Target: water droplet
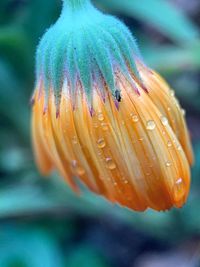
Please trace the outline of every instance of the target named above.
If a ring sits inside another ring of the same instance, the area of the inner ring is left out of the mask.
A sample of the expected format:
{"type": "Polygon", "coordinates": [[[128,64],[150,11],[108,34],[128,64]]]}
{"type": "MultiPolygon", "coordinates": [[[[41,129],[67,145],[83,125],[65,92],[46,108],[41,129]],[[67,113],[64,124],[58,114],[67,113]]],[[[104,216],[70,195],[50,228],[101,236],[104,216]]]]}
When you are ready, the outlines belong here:
{"type": "Polygon", "coordinates": [[[71,165],[73,166],[71,167],[76,167],[77,165],[77,161],[76,160],[72,160],[71,165]]]}
{"type": "Polygon", "coordinates": [[[100,148],[104,148],[106,145],[104,138],[101,138],[97,140],[98,147],[100,148]]]}
{"type": "Polygon", "coordinates": [[[175,92],[172,90],[170,90],[170,94],[173,98],[175,96],[175,92]]]}
{"type": "Polygon", "coordinates": [[[168,119],[164,116],[161,117],[161,122],[164,126],[168,125],[168,119]]]}
{"type": "Polygon", "coordinates": [[[147,130],[154,130],[156,127],[156,125],[154,121],[153,120],[149,120],[146,125],[147,130]]]}
{"type": "Polygon", "coordinates": [[[180,104],[178,100],[176,98],[175,100],[175,104],[178,109],[180,109],[180,104]]]}
{"type": "Polygon", "coordinates": [[[168,147],[172,147],[172,142],[170,141],[168,141],[167,144],[168,147]]]}
{"type": "Polygon", "coordinates": [[[72,166],[73,171],[78,175],[80,175],[80,176],[85,174],[85,170],[80,166],[79,166],[77,161],[76,160],[72,160],[71,164],[72,166]]]}
{"type": "Polygon", "coordinates": [[[132,118],[133,122],[138,122],[139,120],[138,116],[136,115],[132,115],[132,118]]]}
{"type": "Polygon", "coordinates": [[[177,179],[179,180],[176,181],[176,185],[181,185],[179,184],[183,183],[183,181],[181,177],[177,179]]]}
{"type": "Polygon", "coordinates": [[[100,151],[99,151],[96,153],[100,156],[102,156],[102,152],[100,151]]]}
{"type": "Polygon", "coordinates": [[[101,126],[104,131],[107,131],[108,129],[108,124],[103,122],[102,121],[101,126]]]}
{"type": "Polygon", "coordinates": [[[104,119],[104,117],[102,113],[99,113],[98,115],[98,119],[99,121],[103,121],[104,119]]]}
{"type": "Polygon", "coordinates": [[[77,137],[75,135],[72,139],[72,143],[75,144],[79,143],[78,142],[77,137]]]}
{"type": "Polygon", "coordinates": [[[106,180],[110,182],[113,180],[109,177],[106,177],[106,180]]]}
{"type": "Polygon", "coordinates": [[[171,111],[171,108],[169,107],[166,109],[169,111],[171,111]]]}
{"type": "Polygon", "coordinates": [[[181,110],[183,115],[184,117],[186,115],[186,111],[184,109],[181,110]]]}
{"type": "Polygon", "coordinates": [[[85,174],[85,171],[82,167],[78,166],[76,170],[77,174],[81,176],[85,174]]]}
{"type": "Polygon", "coordinates": [[[141,142],[145,139],[142,137],[138,139],[140,142],[141,142]]]}
{"type": "Polygon", "coordinates": [[[165,165],[168,167],[170,167],[172,164],[172,162],[170,161],[166,161],[165,165]]]}
{"type": "Polygon", "coordinates": [[[181,144],[180,146],[178,143],[177,148],[177,150],[180,151],[182,150],[181,144]]]}
{"type": "Polygon", "coordinates": [[[96,122],[93,123],[94,128],[98,128],[98,123],[96,122]]]}
{"type": "Polygon", "coordinates": [[[184,197],[185,193],[185,186],[182,178],[181,177],[177,179],[174,186],[174,197],[175,201],[179,201],[184,197]]]}
{"type": "Polygon", "coordinates": [[[106,158],[106,164],[108,169],[113,170],[116,168],[116,164],[113,162],[112,158],[108,158],[110,157],[106,158]]]}

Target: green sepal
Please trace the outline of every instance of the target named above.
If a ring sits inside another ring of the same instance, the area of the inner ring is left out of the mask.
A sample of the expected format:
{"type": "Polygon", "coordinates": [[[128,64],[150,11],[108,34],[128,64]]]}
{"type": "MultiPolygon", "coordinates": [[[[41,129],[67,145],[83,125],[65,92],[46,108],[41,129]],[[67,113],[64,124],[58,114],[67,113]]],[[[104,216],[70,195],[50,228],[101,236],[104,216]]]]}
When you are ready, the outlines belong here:
{"type": "Polygon", "coordinates": [[[108,30],[113,37],[115,41],[120,49],[121,53],[123,56],[125,60],[128,65],[136,75],[137,76],[139,76],[137,68],[135,62],[135,58],[134,56],[141,58],[140,52],[137,45],[136,41],[126,26],[121,23],[120,21],[115,18],[111,17],[108,17],[108,21],[106,22],[104,26],[106,26],[107,24],[108,30]]]}
{"type": "Polygon", "coordinates": [[[57,22],[46,32],[39,45],[36,58],[37,64],[36,68],[37,78],[42,77],[45,88],[45,93],[48,99],[49,90],[52,89],[54,91],[56,106],[59,107],[63,85],[66,80],[69,85],[70,94],[75,105],[77,85],[78,81],[85,92],[88,103],[92,108],[92,92],[94,83],[98,85],[99,90],[104,96],[105,84],[115,98],[119,101],[120,95],[115,79],[115,70],[120,69],[132,83],[129,67],[139,79],[139,76],[135,62],[135,57],[141,57],[136,43],[130,32],[124,24],[114,17],[103,14],[96,9],[91,5],[89,0],[65,0],[61,15],[57,22]]]}
{"type": "Polygon", "coordinates": [[[51,59],[50,66],[50,74],[52,78],[52,87],[54,92],[56,104],[56,106],[59,106],[61,98],[61,92],[63,85],[65,77],[64,76],[65,67],[65,63],[67,56],[67,49],[65,45],[64,45],[66,38],[67,40],[67,35],[65,34],[63,35],[61,34],[54,45],[51,50],[50,61],[51,59]]]}
{"type": "Polygon", "coordinates": [[[103,35],[99,35],[97,31],[93,29],[93,32],[91,29],[88,33],[87,39],[88,41],[89,50],[91,53],[92,58],[94,59],[98,66],[102,74],[109,89],[114,93],[115,89],[114,75],[113,70],[113,66],[111,58],[111,56],[108,45],[105,45],[105,41],[103,37],[103,35]]]}
{"type": "Polygon", "coordinates": [[[76,68],[84,89],[87,97],[88,104],[92,105],[91,104],[92,100],[92,77],[91,62],[92,58],[88,56],[89,52],[88,50],[89,48],[87,43],[88,42],[84,39],[87,38],[87,34],[84,29],[80,29],[80,30],[79,34],[75,34],[74,39],[75,58],[76,68]]]}
{"type": "Polygon", "coordinates": [[[68,76],[69,81],[68,81],[70,85],[70,92],[73,102],[73,106],[75,103],[76,86],[77,78],[76,69],[76,65],[74,57],[74,52],[73,37],[75,36],[71,35],[68,41],[67,46],[67,57],[66,64],[67,68],[68,76]]]}

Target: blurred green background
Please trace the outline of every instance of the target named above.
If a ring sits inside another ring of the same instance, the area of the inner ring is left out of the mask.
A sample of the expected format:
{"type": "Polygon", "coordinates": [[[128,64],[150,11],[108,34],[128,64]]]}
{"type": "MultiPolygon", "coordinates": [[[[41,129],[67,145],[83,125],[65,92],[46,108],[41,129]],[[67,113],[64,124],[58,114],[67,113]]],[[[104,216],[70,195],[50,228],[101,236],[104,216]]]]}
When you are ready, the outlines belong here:
{"type": "Polygon", "coordinates": [[[59,15],[61,7],[61,0],[0,0],[0,7],[0,158],[0,267],[154,267],[200,267],[200,86],[200,0],[94,0],[95,5],[104,11],[120,17],[129,27],[136,37],[145,59],[147,63],[161,73],[175,89],[176,93],[187,112],[186,116],[190,129],[196,157],[196,162],[192,172],[192,181],[190,197],[186,205],[180,210],[174,209],[169,212],[161,213],[150,211],[140,214],[110,204],[100,197],[94,195],[85,189],[81,197],[75,196],[55,173],[49,178],[43,179],[39,174],[34,163],[31,147],[29,126],[30,122],[30,109],[29,101],[34,85],[34,67],[36,46],[45,29],[53,23],[59,15]]]}

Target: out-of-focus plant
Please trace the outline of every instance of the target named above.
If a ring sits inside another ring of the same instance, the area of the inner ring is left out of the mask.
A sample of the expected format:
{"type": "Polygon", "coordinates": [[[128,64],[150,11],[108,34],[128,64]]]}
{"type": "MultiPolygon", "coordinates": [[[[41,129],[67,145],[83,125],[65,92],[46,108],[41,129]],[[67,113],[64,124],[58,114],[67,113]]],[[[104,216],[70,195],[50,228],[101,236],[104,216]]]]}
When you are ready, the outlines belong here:
{"type": "MultiPolygon", "coordinates": [[[[47,180],[43,180],[38,174],[34,166],[29,137],[29,98],[33,88],[35,51],[39,38],[47,27],[53,22],[58,15],[61,7],[61,0],[40,0],[28,1],[0,0],[0,123],[1,127],[0,138],[0,219],[21,217],[49,212],[53,214],[59,210],[67,216],[71,211],[93,217],[99,217],[107,215],[117,218],[141,230],[158,238],[174,241],[175,237],[179,240],[200,232],[200,214],[198,213],[200,197],[200,185],[199,181],[200,169],[200,137],[199,133],[200,97],[199,81],[200,65],[200,48],[199,27],[182,11],[180,6],[175,6],[172,1],[162,0],[94,0],[95,4],[106,12],[110,12],[122,17],[137,37],[145,58],[152,67],[160,71],[168,78],[173,80],[173,84],[177,86],[177,92],[188,111],[188,116],[192,118],[191,123],[195,145],[196,162],[193,172],[192,188],[188,204],[182,209],[164,213],[157,213],[149,211],[144,214],[138,214],[119,207],[115,207],[99,197],[94,196],[85,189],[81,197],[75,196],[59,178],[54,176],[47,180]],[[159,41],[155,40],[154,36],[159,36],[159,41]],[[168,231],[172,232],[170,237],[168,231]]],[[[55,254],[57,249],[52,243],[51,247],[46,247],[48,237],[42,238],[44,246],[42,251],[48,254],[51,249],[55,254]]],[[[0,264],[4,257],[13,247],[8,243],[4,247],[4,251],[0,250],[0,264]]],[[[13,236],[17,239],[22,234],[12,229],[13,236]]],[[[29,250],[35,241],[33,229],[33,235],[29,242],[29,250]]],[[[95,266],[107,266],[98,259],[95,266]]],[[[69,266],[77,266],[71,258],[69,266]]],[[[0,245],[3,239],[5,243],[5,236],[0,236],[0,245]]],[[[9,266],[23,266],[22,264],[14,265],[9,266]]],[[[50,264],[45,266],[55,266],[50,264]]]]}

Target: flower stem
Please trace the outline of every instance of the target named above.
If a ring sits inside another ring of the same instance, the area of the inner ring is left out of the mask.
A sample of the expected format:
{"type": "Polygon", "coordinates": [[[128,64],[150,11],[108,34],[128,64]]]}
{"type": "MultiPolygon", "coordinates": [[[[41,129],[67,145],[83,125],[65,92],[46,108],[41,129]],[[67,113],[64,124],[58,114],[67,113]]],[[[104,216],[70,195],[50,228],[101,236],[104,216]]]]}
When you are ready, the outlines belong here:
{"type": "Polygon", "coordinates": [[[64,5],[66,8],[74,10],[82,8],[89,4],[90,4],[90,0],[63,0],[64,4],[64,5]]]}

